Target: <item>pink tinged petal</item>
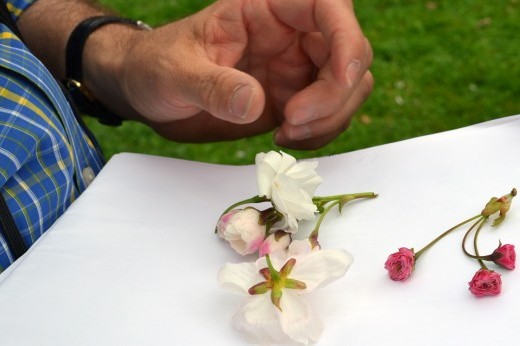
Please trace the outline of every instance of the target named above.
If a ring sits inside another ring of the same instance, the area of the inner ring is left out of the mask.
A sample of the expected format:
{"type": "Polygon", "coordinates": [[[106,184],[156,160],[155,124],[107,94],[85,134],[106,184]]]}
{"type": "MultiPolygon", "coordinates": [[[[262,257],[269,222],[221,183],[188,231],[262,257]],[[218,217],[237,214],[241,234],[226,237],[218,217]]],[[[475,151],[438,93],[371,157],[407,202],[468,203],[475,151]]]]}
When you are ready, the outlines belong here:
{"type": "Polygon", "coordinates": [[[308,304],[303,300],[298,291],[284,289],[281,301],[281,312],[278,312],[283,331],[293,340],[303,344],[306,344],[317,341],[322,333],[323,327],[322,323],[308,304]]]}
{"type": "Polygon", "coordinates": [[[306,256],[312,252],[313,251],[311,242],[307,239],[300,240],[296,239],[298,240],[293,240],[289,246],[288,251],[288,257],[306,256]]]}
{"type": "Polygon", "coordinates": [[[326,249],[324,250],[314,251],[305,257],[297,257],[297,264],[293,269],[290,276],[292,278],[304,282],[307,288],[301,292],[309,292],[321,287],[325,286],[330,283],[345,275],[346,272],[352,263],[353,259],[352,255],[345,251],[340,249],[326,249]]]}
{"type": "Polygon", "coordinates": [[[233,215],[234,215],[240,211],[239,209],[235,209],[221,216],[218,222],[217,223],[217,232],[220,238],[225,238],[225,232],[227,228],[231,222],[233,215]]]}
{"type": "Polygon", "coordinates": [[[257,252],[263,243],[264,239],[264,238],[263,234],[261,237],[259,237],[251,242],[247,244],[247,253],[250,254],[257,252]]]}
{"type": "Polygon", "coordinates": [[[258,268],[255,263],[247,263],[246,262],[237,264],[229,263],[225,264],[219,271],[217,275],[217,283],[222,287],[234,294],[245,295],[249,296],[248,289],[253,286],[264,280],[263,276],[259,273],[258,268]]]}
{"type": "Polygon", "coordinates": [[[243,239],[239,239],[237,240],[228,240],[229,243],[233,250],[239,254],[244,256],[248,254],[247,252],[246,245],[242,240],[243,239]]]}
{"type": "Polygon", "coordinates": [[[284,250],[288,247],[291,242],[291,237],[289,234],[282,231],[277,232],[272,234],[267,237],[263,242],[259,248],[259,256],[262,257],[269,253],[280,250],[284,250]]]}
{"type": "Polygon", "coordinates": [[[266,226],[260,224],[260,212],[253,208],[246,208],[235,213],[231,216],[224,231],[222,233],[225,240],[229,242],[232,248],[238,253],[242,255],[246,255],[256,252],[261,244],[265,236],[266,226]]]}

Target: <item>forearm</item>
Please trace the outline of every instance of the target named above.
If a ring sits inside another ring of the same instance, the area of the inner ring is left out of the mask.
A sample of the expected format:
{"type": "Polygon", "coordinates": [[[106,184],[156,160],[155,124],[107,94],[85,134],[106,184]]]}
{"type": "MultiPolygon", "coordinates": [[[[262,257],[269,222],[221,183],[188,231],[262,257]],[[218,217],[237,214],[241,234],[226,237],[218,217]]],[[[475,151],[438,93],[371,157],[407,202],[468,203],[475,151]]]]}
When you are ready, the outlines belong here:
{"type": "Polygon", "coordinates": [[[87,0],[38,0],[22,14],[18,21],[18,25],[26,43],[33,52],[59,80],[65,78],[65,49],[70,34],[76,25],[82,20],[88,17],[104,13],[100,9],[87,0]]]}
{"type": "MultiPolygon", "coordinates": [[[[28,46],[53,74],[59,80],[63,80],[65,76],[65,53],[68,40],[72,31],[83,20],[90,17],[106,14],[109,12],[90,0],[38,0],[21,16],[18,22],[21,31],[28,46]]],[[[83,78],[82,82],[91,92],[100,101],[108,108],[124,117],[136,118],[137,114],[128,105],[121,94],[118,75],[123,60],[132,41],[133,35],[141,31],[131,26],[116,24],[108,24],[98,29],[89,36],[84,47],[82,57],[83,62],[82,66],[83,78]]]]}

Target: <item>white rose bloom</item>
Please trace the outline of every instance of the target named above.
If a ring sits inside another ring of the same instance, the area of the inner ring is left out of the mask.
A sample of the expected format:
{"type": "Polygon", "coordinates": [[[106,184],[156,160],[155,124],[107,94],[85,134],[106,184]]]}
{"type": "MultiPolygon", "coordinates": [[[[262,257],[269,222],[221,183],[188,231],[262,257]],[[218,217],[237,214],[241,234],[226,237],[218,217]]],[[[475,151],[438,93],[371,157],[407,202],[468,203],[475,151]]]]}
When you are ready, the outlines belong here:
{"type": "Polygon", "coordinates": [[[245,296],[245,300],[233,317],[233,324],[236,329],[243,333],[250,341],[262,344],[291,342],[301,344],[306,344],[317,341],[323,329],[322,322],[312,309],[303,298],[305,294],[324,286],[343,276],[353,261],[352,256],[344,250],[332,249],[320,250],[312,249],[309,240],[296,240],[291,243],[287,252],[283,251],[275,252],[269,255],[273,266],[278,272],[291,258],[296,261],[286,278],[296,280],[305,284],[305,289],[281,287],[281,296],[278,307],[273,304],[270,290],[264,293],[250,294],[249,289],[267,280],[259,271],[267,267],[265,256],[252,263],[227,264],[218,272],[218,283],[231,292],[245,296]]]}
{"type": "Polygon", "coordinates": [[[315,170],[318,164],[317,162],[297,162],[295,158],[283,152],[269,151],[271,152],[257,154],[256,159],[259,195],[264,196],[270,199],[277,211],[284,215],[287,226],[296,231],[298,227],[298,220],[314,220],[317,209],[312,200],[314,194],[317,187],[322,181],[321,177],[317,175],[315,170]]]}

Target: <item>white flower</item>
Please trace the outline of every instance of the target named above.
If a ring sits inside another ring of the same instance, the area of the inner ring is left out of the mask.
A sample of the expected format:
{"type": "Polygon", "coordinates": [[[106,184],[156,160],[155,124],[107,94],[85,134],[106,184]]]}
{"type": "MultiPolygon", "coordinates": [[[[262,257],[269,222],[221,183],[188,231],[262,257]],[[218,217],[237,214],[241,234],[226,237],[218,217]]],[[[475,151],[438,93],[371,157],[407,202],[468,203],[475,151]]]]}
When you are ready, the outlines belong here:
{"type": "Polygon", "coordinates": [[[352,262],[352,256],[344,250],[324,250],[312,249],[309,240],[296,240],[291,243],[287,252],[279,251],[268,255],[273,267],[280,281],[274,280],[268,269],[267,257],[262,257],[253,263],[227,264],[218,272],[218,283],[236,294],[247,296],[245,300],[233,317],[233,323],[235,328],[243,333],[251,342],[264,343],[276,343],[295,342],[303,345],[318,340],[323,328],[321,321],[302,296],[343,276],[352,262]]]}
{"type": "Polygon", "coordinates": [[[252,254],[258,250],[265,238],[266,230],[266,226],[260,223],[260,212],[253,208],[247,208],[245,209],[235,209],[223,215],[219,220],[217,224],[217,232],[219,236],[229,242],[232,248],[238,253],[242,255],[252,254]]]}
{"type": "Polygon", "coordinates": [[[257,154],[256,159],[259,196],[264,196],[270,199],[277,211],[283,214],[289,227],[296,231],[298,227],[298,220],[314,220],[317,209],[312,200],[314,194],[317,187],[323,180],[318,176],[315,170],[318,164],[317,162],[297,162],[295,158],[283,152],[270,151],[266,154],[262,153],[257,154]]]}

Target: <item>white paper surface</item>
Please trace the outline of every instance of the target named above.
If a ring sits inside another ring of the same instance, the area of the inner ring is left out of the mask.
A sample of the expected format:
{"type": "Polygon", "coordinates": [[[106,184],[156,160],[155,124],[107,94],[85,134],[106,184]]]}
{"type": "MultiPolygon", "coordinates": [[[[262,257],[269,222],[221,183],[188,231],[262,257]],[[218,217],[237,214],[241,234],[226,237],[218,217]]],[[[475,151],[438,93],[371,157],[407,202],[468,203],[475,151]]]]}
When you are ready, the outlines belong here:
{"type": "MultiPolygon", "coordinates": [[[[121,154],[113,157],[94,182],[34,247],[8,271],[0,275],[0,345],[244,345],[243,341],[230,325],[231,317],[241,298],[230,294],[216,285],[216,272],[225,263],[243,260],[212,232],[219,215],[230,204],[257,194],[255,167],[220,166],[135,154],[121,154]]],[[[510,117],[472,127],[320,159],[317,171],[324,179],[316,195],[371,191],[380,194],[376,199],[352,202],[342,214],[330,213],[321,228],[320,241],[324,248],[344,248],[353,254],[355,262],[344,278],[308,296],[323,320],[325,328],[319,345],[489,345],[504,342],[520,344],[520,277],[518,271],[502,272],[503,292],[497,297],[478,299],[470,294],[467,284],[479,267],[477,262],[464,256],[461,250],[462,229],[447,237],[422,256],[412,277],[406,282],[392,282],[383,267],[388,255],[403,246],[419,249],[445,230],[463,220],[479,213],[490,197],[506,194],[514,187],[520,188],[520,166],[517,151],[520,146],[520,117],[510,117]]],[[[494,230],[485,227],[480,238],[481,253],[491,253],[501,239],[503,243],[520,244],[520,200],[516,200],[502,227],[494,230]]]]}

